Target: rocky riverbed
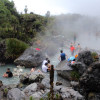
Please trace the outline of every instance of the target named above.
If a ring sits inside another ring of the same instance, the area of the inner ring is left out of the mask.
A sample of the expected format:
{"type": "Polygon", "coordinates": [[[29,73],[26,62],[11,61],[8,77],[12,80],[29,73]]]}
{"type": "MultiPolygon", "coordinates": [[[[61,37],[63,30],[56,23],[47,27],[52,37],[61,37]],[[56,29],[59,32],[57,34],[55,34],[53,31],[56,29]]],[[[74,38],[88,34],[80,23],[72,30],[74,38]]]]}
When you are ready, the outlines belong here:
{"type": "MultiPolygon", "coordinates": [[[[62,77],[66,82],[67,85],[64,84],[63,81],[60,80],[56,82],[54,82],[54,92],[56,99],[54,100],[100,100],[100,81],[100,74],[99,76],[100,68],[100,63],[98,58],[97,55],[94,55],[94,51],[83,51],[81,52],[80,52],[75,64],[69,67],[66,62],[66,61],[59,64],[56,69],[58,74],[58,76],[62,77]],[[58,97],[60,98],[57,98],[58,97]]],[[[36,100],[41,100],[39,99],[47,100],[49,92],[50,92],[50,87],[49,82],[50,84],[49,74],[41,73],[40,71],[36,71],[32,73],[25,73],[20,75],[20,81],[18,84],[4,85],[3,84],[1,80],[0,83],[0,100],[30,100],[28,99],[33,98],[36,100]]]]}

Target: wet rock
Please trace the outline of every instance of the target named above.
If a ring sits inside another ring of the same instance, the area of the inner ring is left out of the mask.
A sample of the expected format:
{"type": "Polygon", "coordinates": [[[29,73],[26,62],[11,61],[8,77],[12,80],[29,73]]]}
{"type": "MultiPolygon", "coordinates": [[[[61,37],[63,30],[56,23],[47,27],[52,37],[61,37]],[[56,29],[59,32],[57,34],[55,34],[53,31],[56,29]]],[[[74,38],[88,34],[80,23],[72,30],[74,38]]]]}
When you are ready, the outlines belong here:
{"type": "Polygon", "coordinates": [[[91,51],[84,51],[80,52],[77,58],[77,62],[80,62],[86,64],[88,66],[93,63],[93,60],[91,51]]]}
{"type": "Polygon", "coordinates": [[[19,88],[16,88],[9,90],[7,96],[7,100],[25,100],[25,94],[18,89],[19,88]]]}
{"type": "Polygon", "coordinates": [[[80,85],[82,89],[83,87],[83,89],[87,94],[89,91],[96,92],[100,92],[100,62],[96,62],[92,64],[82,76],[80,79],[80,85]]]}

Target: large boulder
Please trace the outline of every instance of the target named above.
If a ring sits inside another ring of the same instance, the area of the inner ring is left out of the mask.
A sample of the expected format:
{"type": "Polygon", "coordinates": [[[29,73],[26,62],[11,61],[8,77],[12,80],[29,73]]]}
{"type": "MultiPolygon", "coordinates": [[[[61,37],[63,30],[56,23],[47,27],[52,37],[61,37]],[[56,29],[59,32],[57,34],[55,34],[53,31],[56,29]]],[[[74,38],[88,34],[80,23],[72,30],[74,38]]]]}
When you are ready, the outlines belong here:
{"type": "Polygon", "coordinates": [[[82,89],[83,87],[83,89],[86,93],[91,91],[92,92],[99,92],[100,94],[100,62],[96,62],[92,64],[82,76],[80,79],[80,85],[82,89]]]}
{"type": "Polygon", "coordinates": [[[41,82],[44,77],[44,74],[40,72],[36,71],[29,74],[27,73],[25,73],[19,76],[20,80],[21,83],[26,84],[30,84],[36,82],[41,82]]]}
{"type": "Polygon", "coordinates": [[[23,92],[28,96],[32,95],[35,91],[36,93],[37,87],[38,87],[36,83],[32,83],[34,84],[31,84],[24,89],[23,92]]]}
{"type": "Polygon", "coordinates": [[[87,65],[88,66],[93,63],[93,59],[91,51],[84,51],[80,52],[77,58],[77,62],[81,62],[87,65]]]}
{"type": "Polygon", "coordinates": [[[44,54],[40,51],[39,51],[32,47],[31,47],[27,49],[26,49],[24,53],[18,58],[14,61],[17,65],[19,65],[27,67],[34,67],[32,66],[36,67],[40,66],[42,63],[42,62],[45,58],[44,54]]]}
{"type": "Polygon", "coordinates": [[[74,71],[76,71],[81,75],[86,71],[87,67],[86,65],[80,62],[77,62],[71,65],[71,67],[72,67],[74,71]]]}
{"type": "Polygon", "coordinates": [[[25,100],[25,94],[17,88],[12,88],[14,89],[9,90],[7,96],[7,100],[25,100]]]}
{"type": "Polygon", "coordinates": [[[68,66],[66,61],[61,61],[63,62],[60,62],[56,68],[57,74],[63,78],[67,79],[68,80],[72,79],[71,78],[71,76],[72,68],[68,66]]]}

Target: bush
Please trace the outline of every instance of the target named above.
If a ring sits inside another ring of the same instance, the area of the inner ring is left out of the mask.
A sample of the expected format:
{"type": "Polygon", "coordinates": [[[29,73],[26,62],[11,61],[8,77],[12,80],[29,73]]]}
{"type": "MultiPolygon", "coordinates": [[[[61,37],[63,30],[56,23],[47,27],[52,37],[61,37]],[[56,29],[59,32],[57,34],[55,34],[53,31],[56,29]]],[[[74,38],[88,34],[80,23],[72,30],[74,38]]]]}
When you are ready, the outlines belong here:
{"type": "Polygon", "coordinates": [[[16,59],[18,57],[23,53],[25,49],[27,49],[29,45],[17,39],[13,38],[8,38],[10,39],[6,39],[6,50],[5,57],[8,58],[16,59]]]}
{"type": "Polygon", "coordinates": [[[71,75],[72,80],[79,80],[80,76],[78,72],[74,71],[73,72],[72,70],[71,75]]]}
{"type": "Polygon", "coordinates": [[[99,57],[97,53],[96,52],[92,52],[92,57],[94,62],[99,60],[99,57]]]}

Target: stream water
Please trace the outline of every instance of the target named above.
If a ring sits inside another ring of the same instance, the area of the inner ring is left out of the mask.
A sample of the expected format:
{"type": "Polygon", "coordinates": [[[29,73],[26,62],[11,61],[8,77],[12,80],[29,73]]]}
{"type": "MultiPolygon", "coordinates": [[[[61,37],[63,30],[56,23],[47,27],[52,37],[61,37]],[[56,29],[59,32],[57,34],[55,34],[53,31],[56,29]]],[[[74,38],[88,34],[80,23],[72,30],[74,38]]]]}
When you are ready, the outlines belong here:
{"type": "MultiPolygon", "coordinates": [[[[80,43],[82,48],[89,47],[87,48],[99,50],[100,48],[99,43],[100,45],[100,38],[95,36],[95,35],[92,34],[88,35],[86,34],[82,35],[83,34],[79,35],[79,37],[77,39],[77,43],[80,43]]],[[[5,72],[7,68],[10,68],[12,72],[15,67],[16,69],[16,66],[14,65],[6,65],[4,66],[0,66],[0,80],[4,81],[3,82],[3,84],[7,85],[10,84],[14,84],[19,82],[19,77],[15,76],[17,77],[9,78],[3,78],[2,76],[5,72]]],[[[52,64],[56,67],[57,66],[59,62],[58,58],[60,53],[57,52],[55,56],[50,58],[51,62],[51,64],[52,64]]],[[[67,47],[65,46],[57,49],[60,49],[58,51],[62,49],[63,49],[63,50],[68,56],[69,58],[70,54],[70,50],[65,48],[67,47]]],[[[30,68],[27,68],[23,69],[23,72],[29,72],[30,70],[30,68]]],[[[55,78],[54,78],[56,82],[57,78],[57,74],[55,70],[55,78]]],[[[38,68],[41,70],[41,67],[38,68]]],[[[62,82],[62,79],[61,80],[62,82]]]]}

